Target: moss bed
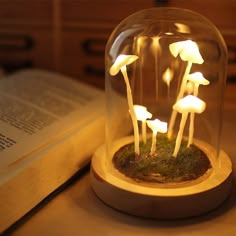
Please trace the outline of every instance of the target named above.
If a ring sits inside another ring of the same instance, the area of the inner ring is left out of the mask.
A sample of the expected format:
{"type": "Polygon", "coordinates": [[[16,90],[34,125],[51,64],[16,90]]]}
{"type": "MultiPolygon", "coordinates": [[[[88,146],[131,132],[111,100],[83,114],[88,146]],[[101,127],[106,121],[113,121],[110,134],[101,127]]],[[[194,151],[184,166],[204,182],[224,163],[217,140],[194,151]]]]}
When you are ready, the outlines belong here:
{"type": "Polygon", "coordinates": [[[157,135],[157,139],[156,152],[152,155],[150,155],[151,139],[147,140],[147,144],[140,143],[140,155],[135,157],[134,150],[134,144],[129,144],[124,146],[118,150],[115,154],[113,158],[113,163],[116,169],[125,175],[140,182],[167,183],[179,183],[197,179],[205,173],[211,168],[211,164],[206,154],[200,149],[196,146],[192,145],[187,149],[187,141],[182,141],[180,149],[178,154],[176,158],[172,156],[173,151],[175,146],[175,140],[170,140],[164,135],[157,135]]]}

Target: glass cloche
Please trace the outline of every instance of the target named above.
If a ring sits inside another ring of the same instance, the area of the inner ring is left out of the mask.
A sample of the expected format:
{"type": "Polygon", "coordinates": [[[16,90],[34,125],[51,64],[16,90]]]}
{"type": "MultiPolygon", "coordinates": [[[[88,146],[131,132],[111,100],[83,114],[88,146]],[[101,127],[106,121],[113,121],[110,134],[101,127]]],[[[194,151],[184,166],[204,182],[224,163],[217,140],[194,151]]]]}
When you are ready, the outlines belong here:
{"type": "Polygon", "coordinates": [[[138,12],[123,20],[113,31],[107,43],[105,55],[106,123],[106,143],[94,157],[92,163],[92,179],[93,187],[97,195],[113,207],[131,214],[157,218],[180,218],[200,214],[214,208],[227,197],[230,191],[231,162],[228,156],[221,148],[221,136],[223,101],[224,86],[226,79],[227,55],[227,49],[221,34],[215,26],[203,16],[188,10],[173,8],[154,8],[138,12]],[[213,191],[220,196],[220,200],[214,201],[210,198],[213,191]],[[188,201],[188,210],[176,210],[188,201]],[[97,176],[104,180],[102,188],[97,176]],[[123,196],[125,200],[117,200],[116,196],[123,196]],[[196,197],[200,199],[196,208],[196,197]],[[144,206],[146,210],[136,210],[144,206]],[[221,190],[222,182],[225,188],[221,190]],[[157,209],[155,213],[151,206],[157,209]],[[161,204],[164,200],[167,204],[161,204]]]}

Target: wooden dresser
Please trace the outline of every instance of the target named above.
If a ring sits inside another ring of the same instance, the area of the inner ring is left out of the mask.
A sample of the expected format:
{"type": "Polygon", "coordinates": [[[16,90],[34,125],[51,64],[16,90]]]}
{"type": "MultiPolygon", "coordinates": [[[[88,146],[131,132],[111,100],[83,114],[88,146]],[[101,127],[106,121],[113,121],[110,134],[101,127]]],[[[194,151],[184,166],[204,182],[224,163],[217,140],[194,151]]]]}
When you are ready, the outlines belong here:
{"type": "Polygon", "coordinates": [[[236,24],[234,18],[234,14],[236,11],[236,1],[230,0],[221,1],[209,0],[202,1],[196,0],[128,0],[118,0],[116,1],[106,0],[11,0],[0,0],[0,64],[6,71],[10,72],[22,68],[32,67],[43,68],[60,72],[64,74],[78,78],[86,82],[102,88],[104,85],[104,51],[107,39],[115,26],[124,18],[133,13],[139,10],[152,7],[160,7],[164,6],[185,8],[193,10],[209,18],[222,32],[226,41],[229,51],[229,64],[228,73],[230,82],[236,80],[236,24]]]}

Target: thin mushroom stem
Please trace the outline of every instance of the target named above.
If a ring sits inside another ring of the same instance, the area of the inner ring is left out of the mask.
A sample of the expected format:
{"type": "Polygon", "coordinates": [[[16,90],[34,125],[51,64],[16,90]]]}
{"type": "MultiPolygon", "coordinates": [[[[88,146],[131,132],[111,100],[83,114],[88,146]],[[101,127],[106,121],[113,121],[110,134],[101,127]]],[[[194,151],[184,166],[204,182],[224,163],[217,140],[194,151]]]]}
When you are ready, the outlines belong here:
{"type": "Polygon", "coordinates": [[[169,127],[167,135],[168,138],[171,138],[172,137],[174,124],[177,116],[177,111],[173,110],[172,111],[171,117],[169,123],[169,127]]]}
{"type": "Polygon", "coordinates": [[[194,127],[194,120],[195,114],[196,113],[192,112],[190,114],[190,120],[189,131],[189,135],[187,147],[191,147],[189,146],[191,145],[193,141],[194,127]]]}
{"type": "Polygon", "coordinates": [[[180,125],[178,134],[176,140],[175,148],[173,154],[174,157],[176,157],[179,151],[183,135],[183,133],[186,122],[188,114],[188,112],[186,112],[182,113],[182,115],[180,125]]]}
{"type": "Polygon", "coordinates": [[[195,82],[194,86],[194,90],[193,95],[197,97],[198,96],[198,92],[199,84],[196,84],[195,82]]]}
{"type": "Polygon", "coordinates": [[[145,145],[147,140],[146,135],[146,120],[143,120],[142,123],[142,132],[143,142],[145,145]]]}
{"type": "Polygon", "coordinates": [[[127,73],[126,66],[122,66],[124,67],[121,67],[121,71],[123,75],[126,85],[127,93],[127,97],[129,109],[133,126],[134,130],[134,146],[135,144],[134,150],[135,154],[139,155],[140,154],[139,143],[139,134],[138,125],[134,109],[133,104],[133,102],[131,90],[127,73]]]}
{"type": "MultiPolygon", "coordinates": [[[[176,100],[177,101],[183,97],[187,81],[187,76],[190,72],[192,66],[192,62],[188,62],[185,71],[180,88],[180,90],[176,100]]],[[[169,138],[171,137],[173,133],[173,129],[175,122],[177,114],[177,111],[173,110],[171,116],[169,124],[169,128],[168,130],[167,137],[169,138]]]]}
{"type": "MultiPolygon", "coordinates": [[[[189,131],[189,135],[187,147],[191,147],[189,146],[193,143],[194,127],[194,122],[195,114],[196,113],[192,112],[190,114],[190,120],[189,131]]],[[[197,96],[198,94],[198,90],[199,86],[200,85],[196,84],[194,86],[194,93],[193,91],[194,96],[197,96]]]]}
{"type": "Polygon", "coordinates": [[[155,153],[156,149],[156,138],[157,132],[154,132],[153,130],[152,139],[152,144],[150,153],[151,155],[155,153]]]}
{"type": "Polygon", "coordinates": [[[177,101],[178,100],[183,97],[184,94],[187,81],[187,76],[190,72],[192,66],[192,62],[188,62],[187,65],[183,78],[180,89],[179,93],[177,97],[177,101]]]}

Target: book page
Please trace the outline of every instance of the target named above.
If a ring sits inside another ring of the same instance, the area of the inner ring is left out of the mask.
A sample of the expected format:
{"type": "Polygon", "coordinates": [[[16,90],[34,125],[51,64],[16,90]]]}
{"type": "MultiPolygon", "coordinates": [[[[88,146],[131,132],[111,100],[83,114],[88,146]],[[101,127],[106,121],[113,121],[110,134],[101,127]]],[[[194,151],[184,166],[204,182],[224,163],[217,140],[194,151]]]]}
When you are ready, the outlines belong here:
{"type": "Polygon", "coordinates": [[[26,70],[14,74],[10,76],[0,80],[0,161],[1,159],[0,173],[6,168],[23,159],[45,146],[73,132],[77,131],[82,127],[95,119],[104,115],[104,92],[100,90],[65,77],[61,75],[40,70],[26,70]]]}

